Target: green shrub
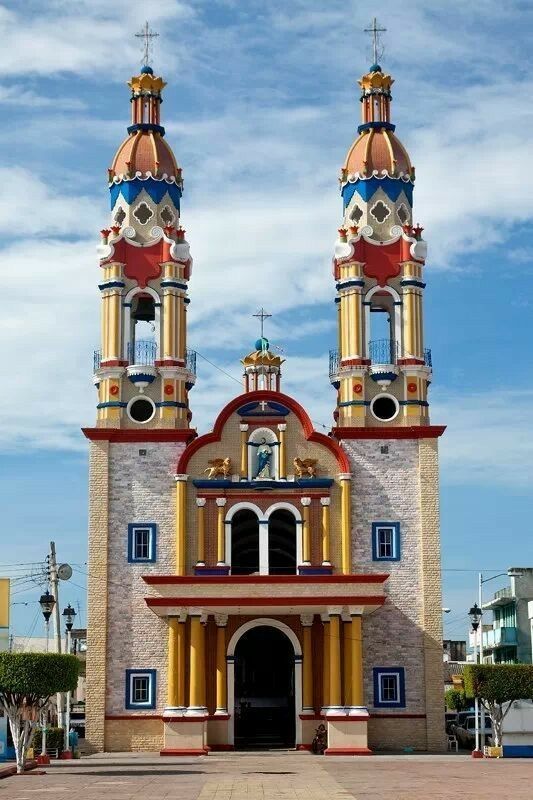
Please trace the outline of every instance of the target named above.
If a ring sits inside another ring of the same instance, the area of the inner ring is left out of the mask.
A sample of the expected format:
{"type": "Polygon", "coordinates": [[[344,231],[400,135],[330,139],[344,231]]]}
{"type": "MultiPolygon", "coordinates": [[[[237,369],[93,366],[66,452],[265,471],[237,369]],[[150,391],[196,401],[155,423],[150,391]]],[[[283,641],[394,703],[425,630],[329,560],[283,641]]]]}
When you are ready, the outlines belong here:
{"type": "MultiPolygon", "coordinates": [[[[56,727],[47,727],[46,732],[46,745],[47,749],[58,749],[61,753],[64,748],[64,729],[56,727]]],[[[36,754],[41,753],[42,743],[42,731],[40,727],[35,729],[32,745],[36,754]]]]}
{"type": "Polygon", "coordinates": [[[446,707],[450,710],[460,711],[467,710],[470,706],[470,701],[467,697],[465,692],[453,689],[449,689],[445,694],[445,699],[446,707]]]}
{"type": "Polygon", "coordinates": [[[491,717],[494,735],[494,744],[499,747],[502,743],[503,721],[511,706],[512,701],[522,699],[533,699],[533,665],[519,664],[500,664],[496,665],[473,664],[465,666],[464,677],[465,690],[468,695],[479,698],[491,717]]]}
{"type": "Polygon", "coordinates": [[[57,692],[75,691],[77,685],[80,663],[76,656],[47,653],[0,653],[0,692],[42,698],[49,697],[57,692]]]}

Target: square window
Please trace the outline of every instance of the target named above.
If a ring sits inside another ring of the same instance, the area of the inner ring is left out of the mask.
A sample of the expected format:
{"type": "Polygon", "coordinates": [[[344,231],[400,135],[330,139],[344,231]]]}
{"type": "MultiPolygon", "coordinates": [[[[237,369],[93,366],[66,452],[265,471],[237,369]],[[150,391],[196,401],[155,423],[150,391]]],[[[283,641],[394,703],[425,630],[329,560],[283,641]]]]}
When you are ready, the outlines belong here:
{"type": "Polygon", "coordinates": [[[391,708],[405,708],[405,672],[403,667],[378,667],[373,669],[374,697],[374,707],[391,708]]]}
{"type": "Polygon", "coordinates": [[[139,708],[152,709],[156,707],[156,671],[152,669],[144,670],[127,669],[126,672],[126,681],[125,704],[126,709],[135,709],[139,708]]]}
{"type": "Polygon", "coordinates": [[[382,560],[387,561],[400,561],[400,523],[396,522],[377,522],[372,524],[372,556],[373,560],[378,561],[382,560]]]}
{"type": "Polygon", "coordinates": [[[133,563],[138,562],[150,563],[156,561],[156,527],[155,523],[132,523],[128,525],[128,561],[133,563]]]}

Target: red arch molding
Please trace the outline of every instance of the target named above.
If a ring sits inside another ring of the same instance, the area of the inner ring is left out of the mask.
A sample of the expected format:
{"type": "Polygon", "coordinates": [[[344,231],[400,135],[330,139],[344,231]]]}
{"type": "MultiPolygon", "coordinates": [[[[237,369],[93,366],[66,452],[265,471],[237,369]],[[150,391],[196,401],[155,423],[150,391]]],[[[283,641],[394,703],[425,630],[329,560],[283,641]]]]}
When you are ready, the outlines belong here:
{"type": "Polygon", "coordinates": [[[191,457],[199,450],[208,444],[220,441],[223,429],[230,416],[234,413],[243,405],[251,402],[272,401],[282,404],[295,414],[302,426],[305,437],[308,441],[323,445],[336,457],[341,473],[350,473],[350,465],[347,456],[338,443],[330,437],[316,431],[307,413],[299,403],[289,396],[282,393],[264,390],[260,390],[239,395],[224,407],[217,418],[212,432],[200,436],[187,446],[179,460],[177,468],[177,474],[185,474],[191,457]]]}

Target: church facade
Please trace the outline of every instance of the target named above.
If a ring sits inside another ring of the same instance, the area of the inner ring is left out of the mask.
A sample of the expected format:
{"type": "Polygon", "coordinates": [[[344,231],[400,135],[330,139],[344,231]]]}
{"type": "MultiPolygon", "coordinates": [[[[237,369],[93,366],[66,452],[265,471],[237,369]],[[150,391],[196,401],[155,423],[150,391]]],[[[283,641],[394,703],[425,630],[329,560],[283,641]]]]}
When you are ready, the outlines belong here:
{"type": "Polygon", "coordinates": [[[102,298],[102,348],[95,353],[94,378],[98,397],[96,425],[83,431],[90,442],[90,505],[86,739],[96,751],[158,750],[163,754],[203,754],[213,750],[281,746],[309,749],[318,726],[326,725],[327,755],[364,754],[389,749],[442,750],[444,741],[438,480],[438,440],[445,428],[430,424],[427,390],[432,376],[431,355],[423,340],[424,265],[427,247],[411,213],[415,171],[390,119],[392,78],[376,64],[360,80],[362,121],[339,176],[344,215],[333,256],[339,346],[330,355],[330,381],[337,395],[331,434],[317,433],[303,405],[281,391],[282,360],[262,334],[243,361],[243,391],[220,411],[212,431],[200,437],[192,426],[188,395],[196,380],[195,353],[187,349],[187,309],[192,260],[181,222],[182,172],[165,138],[159,112],[164,82],[148,65],[130,80],[132,121],[110,167],[111,225],[101,233],[99,287],[102,298]]]}

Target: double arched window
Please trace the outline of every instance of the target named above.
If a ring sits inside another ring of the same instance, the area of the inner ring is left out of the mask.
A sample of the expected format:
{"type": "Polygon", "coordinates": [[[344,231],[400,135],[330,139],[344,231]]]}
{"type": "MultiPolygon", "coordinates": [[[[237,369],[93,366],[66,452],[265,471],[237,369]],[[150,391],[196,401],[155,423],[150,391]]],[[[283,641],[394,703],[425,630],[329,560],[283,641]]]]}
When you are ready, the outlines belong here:
{"type": "Polygon", "coordinates": [[[265,574],[276,575],[286,575],[297,574],[298,565],[301,561],[301,517],[296,507],[290,504],[280,503],[272,506],[264,512],[253,504],[240,503],[231,508],[226,519],[226,551],[230,556],[231,575],[265,574]]]}

